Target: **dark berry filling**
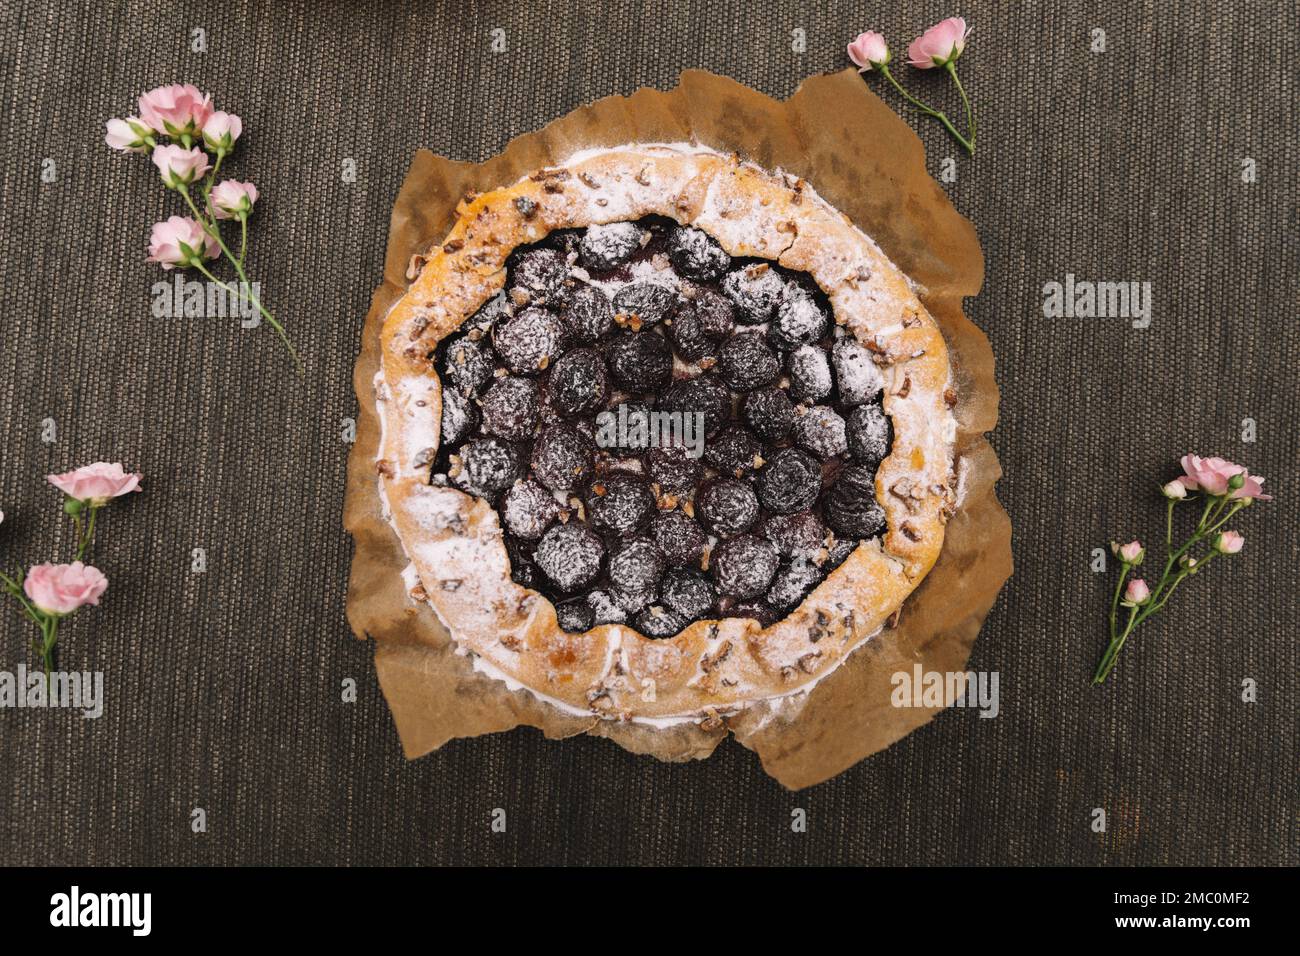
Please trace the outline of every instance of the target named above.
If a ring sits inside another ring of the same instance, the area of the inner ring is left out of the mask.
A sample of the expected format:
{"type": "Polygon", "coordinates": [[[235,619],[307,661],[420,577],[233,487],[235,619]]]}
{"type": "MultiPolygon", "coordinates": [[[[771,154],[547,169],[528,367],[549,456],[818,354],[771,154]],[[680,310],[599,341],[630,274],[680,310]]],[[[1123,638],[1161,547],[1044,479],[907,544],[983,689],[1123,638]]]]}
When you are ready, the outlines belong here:
{"type": "Polygon", "coordinates": [[[890,423],[881,406],[882,379],[870,352],[835,325],[829,303],[809,277],[761,260],[733,260],[706,232],[652,216],[643,220],[558,232],[510,256],[505,291],[484,305],[433,357],[443,383],[440,450],[431,479],[485,499],[498,511],[513,579],[551,599],[561,628],[576,633],[601,624],[626,623],[650,638],[670,638],[695,621],[732,615],[770,624],[789,614],[863,540],[883,533],[886,518],[875,493],[875,472],[893,443],[890,423]],[[686,431],[662,431],[668,419],[686,431]]]}

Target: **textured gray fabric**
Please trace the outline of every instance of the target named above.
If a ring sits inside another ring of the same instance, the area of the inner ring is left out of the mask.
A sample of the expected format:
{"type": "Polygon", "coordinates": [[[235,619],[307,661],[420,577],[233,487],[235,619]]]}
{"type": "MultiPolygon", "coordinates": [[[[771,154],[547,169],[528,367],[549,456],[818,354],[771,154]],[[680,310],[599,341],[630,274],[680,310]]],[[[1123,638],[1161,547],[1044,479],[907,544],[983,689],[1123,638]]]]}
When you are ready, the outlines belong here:
{"type": "MultiPolygon", "coordinates": [[[[98,721],[53,712],[0,710],[0,863],[1183,863],[1297,864],[1296,422],[1296,299],[1297,9],[1295,4],[982,4],[966,13],[976,30],[961,67],[980,114],[980,152],[972,161],[914,113],[936,175],[945,156],[957,156],[952,200],[978,227],[987,259],[987,284],[968,312],[990,335],[999,360],[1003,420],[992,437],[1007,473],[999,491],[1014,521],[1017,571],[988,620],[970,666],[1001,673],[1001,715],[989,721],[958,709],[829,783],[792,796],[766,777],[752,754],[729,742],[706,764],[664,765],[592,738],[550,743],[531,730],[455,742],[419,762],[404,762],[364,645],[350,638],[342,613],[351,546],[340,525],[346,455],[340,420],[356,413],[350,375],[370,294],[380,278],[390,206],[415,148],[479,161],[514,137],[601,95],[672,85],[681,68],[704,67],[783,97],[805,76],[844,66],[843,44],[862,28],[881,27],[896,46],[952,10],[937,3],[686,3],[209,4],[163,1],[114,4],[5,3],[0,9],[1,267],[6,304],[0,371],[0,564],[67,558],[71,535],[42,474],[104,457],[145,470],[147,491],[105,512],[96,559],[113,581],[104,603],[65,626],[62,665],[107,672],[108,706],[98,721]],[[247,126],[230,171],[261,186],[251,266],[309,362],[301,383],[266,330],[241,331],[232,320],[150,318],[151,287],[164,273],[142,261],[150,221],[175,210],[146,159],[115,156],[100,144],[103,120],[129,112],[142,88],[186,78],[209,90],[247,126]],[[1184,450],[1239,458],[1267,477],[1281,500],[1245,514],[1246,551],[1199,579],[1128,647],[1111,686],[1086,683],[1102,649],[1109,577],[1089,572],[1090,550],[1119,535],[1158,539],[1162,509],[1152,490],[1184,450]],[[1044,319],[1041,287],[1066,277],[1153,283],[1154,321],[1143,331],[1120,319],[1044,319]],[[808,810],[808,832],[791,833],[791,809],[808,810]],[[208,833],[191,833],[192,808],[207,810],[208,833]],[[1259,682],[1258,703],[1240,701],[1245,677],[1259,682]],[[343,679],[359,682],[358,702],[340,702],[343,679]],[[490,832],[493,807],[507,810],[507,832],[490,832]],[[207,572],[191,572],[191,549],[206,548],[207,572]],[[190,52],[194,27],[206,29],[207,53],[190,52]],[[489,53],[494,28],[505,29],[507,53],[489,53]],[[1107,809],[1107,833],[1089,829],[1095,807],[1107,809]],[[1089,52],[1093,28],[1105,30],[1107,52],[1089,52]],[[1259,423],[1255,444],[1239,438],[1245,417],[1259,423]],[[1245,157],[1257,161],[1258,182],[1241,182],[1245,157]],[[357,182],[341,182],[343,159],[356,159],[357,182]],[[807,52],[791,52],[793,29],[806,30],[807,52]],[[57,425],[57,442],[41,441],[45,418],[57,425]]],[[[28,629],[8,605],[0,616],[0,666],[31,663],[28,629]]],[[[956,106],[944,82],[900,70],[917,91],[956,106]]]]}

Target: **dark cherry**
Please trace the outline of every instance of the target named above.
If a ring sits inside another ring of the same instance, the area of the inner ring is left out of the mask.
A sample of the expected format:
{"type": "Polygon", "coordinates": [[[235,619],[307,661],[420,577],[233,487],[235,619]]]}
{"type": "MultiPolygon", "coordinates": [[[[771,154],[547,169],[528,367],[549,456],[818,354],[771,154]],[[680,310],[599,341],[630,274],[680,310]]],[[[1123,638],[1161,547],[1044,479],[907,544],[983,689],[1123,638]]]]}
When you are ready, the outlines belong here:
{"type": "Polygon", "coordinates": [[[886,518],[883,509],[876,498],[873,470],[859,465],[850,465],[842,469],[836,481],[824,496],[823,513],[828,524],[836,534],[856,538],[870,538],[885,530],[886,518]]]}
{"type": "Polygon", "coordinates": [[[766,519],[762,527],[762,533],[774,545],[781,556],[786,559],[799,557],[811,560],[825,547],[827,528],[813,513],[805,511],[787,515],[775,514],[766,519]]]}
{"type": "Polygon", "coordinates": [[[633,222],[617,222],[606,225],[595,225],[588,227],[577,245],[580,260],[583,266],[594,271],[606,271],[623,264],[640,248],[643,236],[643,230],[633,222]]]}
{"type": "Polygon", "coordinates": [[[707,528],[719,537],[730,537],[748,530],[753,525],[759,514],[759,503],[750,483],[733,479],[721,479],[709,483],[698,496],[697,512],[707,528]]]}
{"type": "Polygon", "coordinates": [[[610,372],[615,383],[632,392],[653,392],[666,388],[671,380],[673,365],[672,351],[666,339],[653,331],[629,332],[616,336],[605,349],[610,372]]]}
{"type": "Polygon", "coordinates": [[[594,626],[596,622],[596,614],[594,609],[588,601],[582,598],[579,598],[556,604],[557,623],[564,631],[572,633],[584,632],[594,626]]]}
{"type": "Polygon", "coordinates": [[[763,440],[771,442],[783,441],[789,433],[795,418],[795,409],[790,397],[783,389],[773,387],[753,391],[746,395],[742,407],[742,417],[750,429],[763,440]]]}
{"type": "Polygon", "coordinates": [[[764,508],[777,514],[789,514],[809,510],[816,501],[821,488],[822,469],[820,463],[807,453],[797,449],[787,448],[776,452],[760,473],[758,483],[758,497],[764,508]]]}
{"type": "Polygon", "coordinates": [[[700,471],[700,460],[691,456],[687,449],[681,446],[657,446],[647,451],[645,459],[651,481],[658,485],[663,494],[679,496],[688,494],[693,491],[699,479],[700,471]]]}
{"type": "Polygon", "coordinates": [[[508,534],[504,536],[505,548],[511,570],[511,579],[522,586],[535,589],[544,586],[546,579],[534,560],[532,544],[515,538],[508,534]]]}
{"type": "Polygon", "coordinates": [[[609,589],[597,589],[588,593],[586,600],[594,612],[596,625],[603,624],[620,623],[626,621],[627,613],[619,605],[614,594],[609,589]]]}
{"type": "Polygon", "coordinates": [[[672,565],[694,565],[699,563],[708,540],[706,534],[696,521],[682,511],[673,510],[657,512],[651,523],[651,534],[666,560],[672,565]]]}
{"type": "Polygon", "coordinates": [[[602,532],[625,537],[642,528],[656,509],[656,500],[647,482],[642,476],[631,473],[616,473],[598,479],[592,482],[587,498],[587,510],[589,519],[593,527],[602,532]]]}
{"type": "Polygon", "coordinates": [[[634,627],[648,638],[659,639],[670,637],[676,634],[690,623],[688,619],[670,610],[655,605],[644,609],[634,617],[634,627]]]}
{"type": "Polygon", "coordinates": [[[663,604],[688,622],[704,617],[715,607],[717,596],[716,589],[712,581],[702,572],[687,568],[670,568],[663,576],[660,587],[660,592],[663,604]]]}
{"type": "Polygon", "coordinates": [[[573,592],[593,581],[599,573],[605,549],[598,536],[585,526],[575,522],[553,525],[542,538],[535,551],[535,561],[548,580],[563,592],[573,592]]]}
{"type": "Polygon", "coordinates": [[[486,340],[463,336],[446,345],[441,372],[448,389],[467,395],[479,395],[491,381],[496,367],[495,359],[486,340]]]}
{"type": "Polygon", "coordinates": [[[533,300],[541,300],[553,304],[564,301],[570,288],[571,278],[565,254],[557,250],[545,248],[535,248],[518,256],[510,271],[513,288],[525,290],[533,300]]]}
{"type": "Polygon", "coordinates": [[[767,590],[777,570],[778,560],[775,548],[764,538],[751,534],[742,534],[722,542],[714,549],[710,563],[710,570],[722,593],[736,599],[745,600],[759,597],[767,590]]]}
{"type": "Polygon", "coordinates": [[[851,410],[846,422],[846,432],[849,456],[859,463],[874,468],[887,456],[890,443],[890,422],[879,405],[861,405],[851,410]]]}
{"type": "Polygon", "coordinates": [[[552,493],[531,479],[523,479],[515,483],[506,493],[502,503],[501,512],[503,523],[509,532],[519,538],[534,541],[538,540],[563,510],[552,493]]]}
{"type": "Polygon", "coordinates": [[[711,439],[726,425],[731,415],[732,406],[730,394],[726,386],[708,374],[676,382],[659,403],[660,410],[684,414],[699,414],[703,416],[705,437],[711,439]]]}
{"type": "Polygon", "coordinates": [[[519,453],[514,446],[495,437],[469,440],[459,450],[460,466],[452,481],[461,489],[471,494],[490,499],[511,486],[522,471],[519,453]]]}
{"type": "Polygon", "coordinates": [[[479,428],[480,420],[480,411],[472,398],[458,391],[444,390],[442,394],[443,407],[441,417],[440,440],[442,446],[449,448],[459,445],[479,428]]]}
{"type": "Polygon", "coordinates": [[[577,287],[561,315],[564,325],[573,338],[583,343],[594,343],[607,334],[612,329],[614,322],[614,308],[608,296],[601,289],[584,284],[577,287]]]}
{"type": "Polygon", "coordinates": [[[855,341],[845,338],[835,343],[832,349],[832,362],[834,369],[839,402],[843,405],[851,407],[872,401],[883,389],[883,381],[869,351],[855,341]]]}
{"type": "Polygon", "coordinates": [[[677,296],[674,291],[661,284],[644,281],[630,284],[619,290],[613,298],[613,307],[617,321],[633,328],[647,327],[658,323],[671,316],[676,306],[677,296]]]}
{"type": "Polygon", "coordinates": [[[824,337],[830,325],[829,317],[810,292],[798,285],[791,283],[787,288],[768,330],[768,337],[773,346],[786,353],[802,345],[816,342],[824,337]]]}
{"type": "Polygon", "coordinates": [[[530,379],[515,377],[504,377],[496,380],[482,399],[482,427],[485,432],[513,442],[519,442],[531,438],[538,424],[539,406],[539,390],[536,382],[530,379]]]}
{"type": "Polygon", "coordinates": [[[755,263],[731,272],[724,277],[721,284],[722,291],[736,306],[738,321],[751,325],[769,322],[782,298],[786,284],[784,279],[766,263],[755,263]]]}
{"type": "Polygon", "coordinates": [[[747,392],[771,384],[780,374],[781,366],[780,359],[768,346],[758,332],[737,333],[723,345],[719,353],[718,372],[721,379],[734,391],[747,392]]]}
{"type": "Polygon", "coordinates": [[[558,424],[545,427],[533,447],[531,465],[535,476],[540,483],[551,490],[564,492],[582,488],[591,476],[595,450],[592,440],[572,426],[558,424]]]}
{"type": "Polygon", "coordinates": [[[548,396],[552,405],[563,415],[572,416],[589,414],[604,406],[609,394],[605,362],[594,348],[573,349],[561,357],[552,367],[547,386],[548,396]]]}
{"type": "Polygon", "coordinates": [[[815,404],[825,401],[832,393],[833,381],[830,363],[826,352],[821,348],[811,345],[804,345],[791,352],[787,361],[790,397],[795,401],[805,404],[815,404]]]}
{"type": "Polygon", "coordinates": [[[635,613],[657,599],[659,595],[659,583],[665,568],[664,559],[654,542],[647,538],[638,538],[624,544],[612,553],[609,560],[608,576],[617,602],[627,613],[635,613]]]}
{"type": "Polygon", "coordinates": [[[822,571],[811,561],[800,558],[782,566],[778,570],[766,594],[767,603],[778,610],[787,611],[799,604],[804,598],[822,580],[822,571]]]}
{"type": "Polygon", "coordinates": [[[695,362],[707,358],[716,358],[718,344],[714,339],[706,335],[698,314],[694,309],[688,307],[678,311],[668,326],[667,333],[677,354],[686,361],[695,362]]]}
{"type": "Polygon", "coordinates": [[[537,375],[557,359],[563,352],[567,344],[567,334],[561,321],[553,314],[542,309],[529,307],[523,310],[507,321],[496,325],[493,332],[493,345],[507,368],[516,375],[537,375]]]}
{"type": "Polygon", "coordinates": [[[733,333],[735,326],[735,308],[728,298],[716,291],[705,286],[690,286],[683,291],[684,304],[680,306],[680,313],[689,313],[697,320],[702,334],[716,342],[721,342],[733,333]]]}
{"type": "Polygon", "coordinates": [[[811,453],[824,461],[843,454],[848,449],[844,419],[833,409],[828,406],[814,406],[809,408],[801,415],[797,415],[793,427],[793,437],[795,444],[811,453]]]}
{"type": "Polygon", "coordinates": [[[677,226],[668,236],[668,253],[672,264],[679,274],[697,281],[709,281],[720,277],[730,266],[731,258],[712,237],[701,230],[688,226],[677,226]]]}
{"type": "Polygon", "coordinates": [[[743,426],[733,425],[726,428],[712,440],[706,443],[703,456],[706,463],[724,474],[740,477],[751,474],[760,467],[765,453],[762,446],[743,426]]]}

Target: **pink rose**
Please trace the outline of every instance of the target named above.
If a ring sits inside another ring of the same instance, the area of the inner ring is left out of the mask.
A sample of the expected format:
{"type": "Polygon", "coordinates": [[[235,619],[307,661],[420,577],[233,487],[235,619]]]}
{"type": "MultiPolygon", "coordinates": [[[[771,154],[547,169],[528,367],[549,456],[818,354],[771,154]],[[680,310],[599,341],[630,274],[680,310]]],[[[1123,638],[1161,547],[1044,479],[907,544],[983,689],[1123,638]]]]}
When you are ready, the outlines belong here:
{"type": "Polygon", "coordinates": [[[152,141],[150,128],[139,118],[131,116],[124,119],[111,119],[106,122],[105,144],[116,150],[144,153],[148,152],[152,141]]]}
{"type": "Polygon", "coordinates": [[[1273,497],[1262,493],[1263,478],[1249,475],[1246,468],[1218,457],[1204,458],[1188,454],[1180,460],[1186,474],[1177,479],[1188,490],[1200,490],[1210,495],[1219,496],[1228,495],[1233,498],[1249,498],[1268,501],[1273,497]],[[1240,482],[1233,481],[1240,475],[1240,482]]]}
{"type": "Polygon", "coordinates": [[[250,182],[242,182],[231,180],[223,180],[210,193],[210,200],[217,219],[240,219],[246,217],[251,210],[259,195],[255,186],[250,182]]]}
{"type": "Polygon", "coordinates": [[[31,568],[24,581],[23,588],[29,600],[40,610],[50,615],[61,616],[68,614],[85,605],[97,605],[108,585],[106,577],[96,568],[76,561],[65,565],[42,564],[31,568]]]}
{"type": "Polygon", "coordinates": [[[882,34],[872,31],[868,31],[861,34],[851,43],[847,47],[847,53],[852,62],[859,67],[859,72],[866,72],[879,65],[887,65],[890,60],[890,55],[885,39],[882,34]]]}
{"type": "Polygon", "coordinates": [[[1167,499],[1174,500],[1179,500],[1187,498],[1187,489],[1177,478],[1163,485],[1161,489],[1162,493],[1167,499]]]}
{"type": "Polygon", "coordinates": [[[1216,538],[1214,546],[1217,551],[1224,554],[1235,554],[1241,551],[1244,546],[1244,536],[1234,531],[1228,530],[1220,533],[1216,538]]]}
{"type": "Polygon", "coordinates": [[[1125,590],[1124,599],[1127,604],[1138,605],[1146,602],[1150,596],[1150,589],[1144,580],[1140,578],[1135,578],[1130,580],[1125,590]]]}
{"type": "Polygon", "coordinates": [[[193,218],[173,216],[164,221],[153,224],[149,247],[148,261],[161,263],[164,269],[170,269],[176,266],[187,267],[199,263],[204,259],[218,256],[219,248],[215,240],[193,218]]]}
{"type": "Polygon", "coordinates": [[[207,154],[197,147],[187,148],[173,144],[155,146],[152,153],[152,161],[159,170],[164,184],[170,188],[176,188],[190,183],[206,174],[210,166],[207,154]]]}
{"type": "Polygon", "coordinates": [[[234,143],[242,133],[242,123],[237,115],[216,111],[207,119],[202,128],[203,140],[209,148],[221,154],[228,152],[232,149],[234,143]]]}
{"type": "Polygon", "coordinates": [[[110,499],[141,490],[140,483],[143,477],[142,473],[126,473],[121,463],[98,462],[61,474],[46,475],[47,481],[73,499],[99,507],[107,503],[110,499]]]}
{"type": "Polygon", "coordinates": [[[187,136],[196,137],[214,111],[210,95],[203,94],[191,84],[175,84],[156,88],[145,93],[139,99],[140,117],[155,131],[174,137],[187,136]]]}
{"type": "Polygon", "coordinates": [[[1135,565],[1141,562],[1144,552],[1143,548],[1138,540],[1134,540],[1126,544],[1120,545],[1116,548],[1116,554],[1126,563],[1135,565]]]}
{"type": "Polygon", "coordinates": [[[926,31],[923,35],[912,42],[908,47],[909,64],[917,68],[926,69],[945,66],[959,57],[963,51],[969,31],[963,18],[953,17],[944,20],[926,31]]]}

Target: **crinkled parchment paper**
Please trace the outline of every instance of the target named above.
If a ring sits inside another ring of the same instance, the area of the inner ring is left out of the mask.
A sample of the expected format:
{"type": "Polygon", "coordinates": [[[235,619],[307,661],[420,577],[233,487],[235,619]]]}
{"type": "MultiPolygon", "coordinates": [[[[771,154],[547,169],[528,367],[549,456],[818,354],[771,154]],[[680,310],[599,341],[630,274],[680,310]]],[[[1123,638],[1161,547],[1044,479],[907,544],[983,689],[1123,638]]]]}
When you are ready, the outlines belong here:
{"type": "Polygon", "coordinates": [[[871,93],[856,72],[848,70],[810,79],[786,102],[775,101],[729,79],[689,70],[671,92],[643,89],[628,97],[608,97],[512,141],[501,154],[479,165],[456,162],[419,151],[393,208],[383,284],[375,291],[353,379],[361,408],[357,438],[349,463],[344,523],[356,544],[347,603],[348,620],[357,636],[374,640],[377,672],[407,757],[419,757],[453,739],[533,725],[554,739],[586,732],[605,736],[631,751],[677,761],[708,756],[728,731],[758,754],[766,771],[789,789],[824,781],[929,721],[938,708],[891,707],[892,675],[899,671],[963,671],[980,626],[1011,570],[1010,521],[993,493],[1001,468],[983,436],[996,422],[998,396],[989,341],[962,313],[962,298],[979,292],[984,262],[973,226],[956,212],[926,169],[922,145],[910,127],[871,93]],[[691,722],[666,729],[567,715],[472,669],[427,605],[410,601],[401,573],[407,562],[396,535],[382,516],[374,463],[380,433],[373,393],[382,318],[407,287],[410,260],[443,238],[454,222],[456,202],[466,193],[501,187],[584,148],[637,142],[694,142],[802,177],[871,236],[900,268],[923,287],[921,297],[947,337],[956,374],[961,505],[947,527],[943,553],[925,581],[905,604],[898,625],[876,636],[806,694],[755,705],[710,732],[691,722]]]}

